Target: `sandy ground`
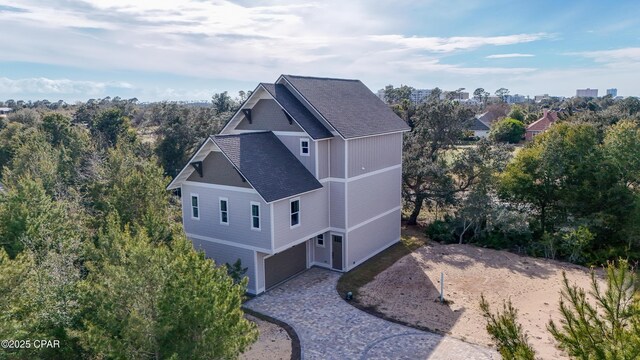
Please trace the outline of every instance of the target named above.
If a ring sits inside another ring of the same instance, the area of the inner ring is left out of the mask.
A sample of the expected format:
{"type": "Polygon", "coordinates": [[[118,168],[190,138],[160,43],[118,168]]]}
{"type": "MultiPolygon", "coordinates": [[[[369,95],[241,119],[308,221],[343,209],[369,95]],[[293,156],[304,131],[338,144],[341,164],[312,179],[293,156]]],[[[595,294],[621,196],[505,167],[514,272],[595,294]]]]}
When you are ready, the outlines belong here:
{"type": "Polygon", "coordinates": [[[484,294],[493,310],[502,309],[503,299],[510,299],[519,312],[519,320],[537,352],[538,357],[543,359],[566,358],[554,345],[553,339],[545,328],[550,319],[557,322],[560,318],[558,306],[562,281],[562,271],[566,272],[570,282],[586,289],[590,289],[590,276],[587,268],[554,261],[520,256],[508,252],[481,248],[469,245],[434,245],[425,246],[406,256],[381,273],[371,282],[361,288],[359,301],[362,305],[375,307],[385,315],[408,323],[438,330],[467,341],[483,345],[492,345],[491,340],[485,329],[486,323],[479,308],[480,295],[484,294]],[[452,302],[446,306],[436,301],[440,293],[440,272],[444,272],[444,297],[452,302]]]}
{"type": "Polygon", "coordinates": [[[247,314],[245,318],[256,323],[259,331],[259,336],[257,342],[252,345],[245,353],[241,354],[240,359],[245,360],[261,360],[270,359],[287,360],[291,359],[292,350],[291,339],[284,329],[277,325],[257,318],[247,314]]]}

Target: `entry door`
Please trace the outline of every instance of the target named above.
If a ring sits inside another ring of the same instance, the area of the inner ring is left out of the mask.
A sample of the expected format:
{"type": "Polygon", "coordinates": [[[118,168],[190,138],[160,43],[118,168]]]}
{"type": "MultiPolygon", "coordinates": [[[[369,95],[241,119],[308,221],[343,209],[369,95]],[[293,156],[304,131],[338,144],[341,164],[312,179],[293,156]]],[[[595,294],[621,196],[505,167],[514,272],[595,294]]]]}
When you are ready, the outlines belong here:
{"type": "Polygon", "coordinates": [[[339,270],[343,270],[343,237],[339,235],[332,235],[332,265],[333,269],[339,270]]]}

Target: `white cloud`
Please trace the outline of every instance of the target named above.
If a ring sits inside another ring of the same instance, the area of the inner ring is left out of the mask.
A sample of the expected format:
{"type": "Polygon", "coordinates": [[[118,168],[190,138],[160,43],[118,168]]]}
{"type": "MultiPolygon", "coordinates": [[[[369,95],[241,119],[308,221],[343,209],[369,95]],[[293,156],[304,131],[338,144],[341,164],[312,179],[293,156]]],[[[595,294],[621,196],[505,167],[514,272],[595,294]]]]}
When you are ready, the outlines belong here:
{"type": "Polygon", "coordinates": [[[423,72],[446,72],[454,74],[481,74],[524,73],[532,69],[524,69],[467,67],[460,64],[444,64],[442,56],[460,51],[475,49],[484,46],[502,46],[548,39],[551,35],[543,33],[480,37],[409,37],[395,34],[400,25],[401,19],[392,19],[363,1],[330,0],[300,4],[283,4],[276,0],[261,2],[259,6],[243,6],[226,0],[208,1],[187,0],[178,2],[168,0],[146,1],[116,0],[110,1],[90,0],[60,3],[42,0],[24,0],[20,6],[25,12],[0,13],[4,37],[17,40],[4,43],[0,60],[43,63],[93,69],[155,72],[210,79],[228,79],[238,81],[270,81],[282,73],[301,73],[374,79],[385,73],[401,73],[406,69],[423,72]],[[418,57],[418,64],[407,62],[418,57]]]}
{"type": "Polygon", "coordinates": [[[132,89],[134,85],[124,82],[105,82],[83,81],[77,81],[66,79],[51,79],[42,77],[34,78],[12,79],[4,77],[0,77],[0,88],[3,94],[10,95],[32,94],[55,95],[99,95],[108,89],[132,89]]]}
{"type": "Polygon", "coordinates": [[[530,57],[534,57],[534,54],[517,53],[510,53],[506,54],[495,54],[487,56],[485,57],[488,59],[493,59],[512,58],[530,57]]]}
{"type": "Polygon", "coordinates": [[[552,37],[548,34],[544,33],[536,33],[532,34],[520,34],[503,36],[485,37],[417,37],[418,36],[409,37],[401,35],[385,35],[371,36],[370,38],[374,41],[389,43],[404,47],[410,49],[415,49],[436,52],[446,53],[461,50],[473,49],[488,45],[501,46],[535,41],[552,37]]]}
{"type": "Polygon", "coordinates": [[[584,57],[592,59],[597,62],[602,63],[613,63],[617,64],[622,63],[635,63],[640,62],[640,47],[627,47],[629,48],[624,48],[609,50],[592,51],[582,52],[577,52],[567,53],[567,55],[575,55],[584,57]]]}

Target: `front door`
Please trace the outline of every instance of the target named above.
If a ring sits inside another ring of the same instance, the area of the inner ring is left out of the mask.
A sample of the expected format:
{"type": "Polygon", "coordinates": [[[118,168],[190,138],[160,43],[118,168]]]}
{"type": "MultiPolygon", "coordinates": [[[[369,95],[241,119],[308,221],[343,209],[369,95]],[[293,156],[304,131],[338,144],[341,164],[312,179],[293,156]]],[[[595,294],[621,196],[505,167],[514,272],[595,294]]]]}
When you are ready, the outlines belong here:
{"type": "Polygon", "coordinates": [[[339,235],[332,235],[332,265],[333,269],[339,270],[343,269],[343,237],[339,235]]]}

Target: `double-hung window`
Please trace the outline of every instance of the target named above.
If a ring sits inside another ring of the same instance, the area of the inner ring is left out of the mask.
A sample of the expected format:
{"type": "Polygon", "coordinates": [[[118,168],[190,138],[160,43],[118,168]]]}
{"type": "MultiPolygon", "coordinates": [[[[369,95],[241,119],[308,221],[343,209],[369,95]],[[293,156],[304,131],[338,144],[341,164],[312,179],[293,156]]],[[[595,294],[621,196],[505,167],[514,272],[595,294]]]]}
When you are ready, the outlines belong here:
{"type": "Polygon", "coordinates": [[[227,225],[229,224],[228,201],[228,199],[226,198],[221,197],[219,200],[220,221],[220,224],[227,225]]]}
{"type": "Polygon", "coordinates": [[[261,229],[260,218],[260,204],[256,202],[251,202],[251,229],[254,230],[259,230],[261,229]]]}
{"type": "Polygon", "coordinates": [[[290,203],[290,226],[293,227],[298,226],[300,223],[300,201],[301,200],[297,199],[295,200],[291,200],[290,203]]]}
{"type": "Polygon", "coordinates": [[[324,248],[325,247],[324,238],[324,234],[320,234],[316,236],[316,246],[324,248]]]}
{"type": "Polygon", "coordinates": [[[191,194],[191,215],[192,219],[199,219],[199,198],[198,194],[191,194]]]}
{"type": "Polygon", "coordinates": [[[309,139],[305,138],[301,138],[303,139],[300,139],[300,155],[303,156],[310,156],[310,146],[309,139]]]}

